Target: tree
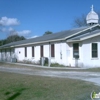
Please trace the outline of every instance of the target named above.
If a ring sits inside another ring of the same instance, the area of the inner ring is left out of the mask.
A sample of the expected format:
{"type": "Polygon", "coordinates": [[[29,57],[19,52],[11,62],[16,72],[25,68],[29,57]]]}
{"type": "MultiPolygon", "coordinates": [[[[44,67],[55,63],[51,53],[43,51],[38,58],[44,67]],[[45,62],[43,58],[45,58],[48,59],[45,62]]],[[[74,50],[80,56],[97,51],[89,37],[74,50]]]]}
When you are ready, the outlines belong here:
{"type": "MultiPolygon", "coordinates": [[[[86,14],[83,14],[82,16],[75,18],[74,22],[73,23],[74,28],[75,27],[79,27],[86,26],[87,25],[86,20],[86,14]]],[[[99,17],[99,24],[100,22],[100,11],[97,12],[97,13],[99,17]]]]}
{"type": "Polygon", "coordinates": [[[0,40],[0,46],[5,44],[17,41],[24,40],[25,40],[25,37],[17,35],[16,33],[15,35],[11,35],[9,36],[5,39],[4,40],[0,40]]]}
{"type": "Polygon", "coordinates": [[[50,31],[46,31],[43,35],[54,34],[50,31]]]}
{"type": "Polygon", "coordinates": [[[16,34],[14,35],[8,36],[6,40],[7,43],[9,43],[21,40],[25,40],[26,39],[22,36],[20,36],[16,34]]]}
{"type": "Polygon", "coordinates": [[[0,40],[0,46],[3,45],[4,41],[5,40],[0,40]]]}
{"type": "Polygon", "coordinates": [[[86,17],[87,16],[83,15],[82,16],[75,19],[74,22],[74,27],[79,27],[86,26],[87,25],[86,21],[86,17]]]}

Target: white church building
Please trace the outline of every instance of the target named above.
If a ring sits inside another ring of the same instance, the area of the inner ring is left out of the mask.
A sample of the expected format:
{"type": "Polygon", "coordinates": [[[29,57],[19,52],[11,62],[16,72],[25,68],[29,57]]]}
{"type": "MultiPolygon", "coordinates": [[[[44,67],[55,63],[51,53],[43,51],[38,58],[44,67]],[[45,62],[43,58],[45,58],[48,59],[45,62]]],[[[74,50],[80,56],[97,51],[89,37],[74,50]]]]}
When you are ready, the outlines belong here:
{"type": "Polygon", "coordinates": [[[91,9],[91,10],[86,17],[87,25],[87,26],[77,28],[69,30],[59,32],[51,34],[38,37],[30,39],[22,40],[23,41],[14,42],[4,45],[0,46],[0,61],[12,62],[12,59],[15,58],[17,59],[17,62],[22,62],[26,60],[27,60],[33,63],[37,63],[39,62],[41,57],[47,57],[49,62],[48,66],[50,66],[51,63],[58,63],[66,66],[75,67],[100,67],[100,25],[98,24],[99,18],[97,13],[95,11],[94,13],[93,5],[91,9]]]}

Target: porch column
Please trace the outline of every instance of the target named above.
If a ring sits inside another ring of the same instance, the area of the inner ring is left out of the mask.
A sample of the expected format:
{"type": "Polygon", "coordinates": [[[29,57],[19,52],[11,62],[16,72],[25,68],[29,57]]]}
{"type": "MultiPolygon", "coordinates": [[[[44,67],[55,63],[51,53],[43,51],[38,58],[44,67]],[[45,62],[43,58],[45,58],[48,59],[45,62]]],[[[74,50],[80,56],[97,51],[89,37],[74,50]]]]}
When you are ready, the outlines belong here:
{"type": "Polygon", "coordinates": [[[50,67],[51,63],[51,45],[49,41],[49,58],[48,67],[50,67]]]}

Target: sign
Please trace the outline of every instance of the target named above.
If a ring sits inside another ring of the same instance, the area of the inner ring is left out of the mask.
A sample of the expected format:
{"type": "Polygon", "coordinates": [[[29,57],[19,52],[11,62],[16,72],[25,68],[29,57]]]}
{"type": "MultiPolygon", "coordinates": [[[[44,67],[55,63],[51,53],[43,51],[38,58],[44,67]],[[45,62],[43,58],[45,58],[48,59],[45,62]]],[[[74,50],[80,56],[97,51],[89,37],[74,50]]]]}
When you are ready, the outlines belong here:
{"type": "Polygon", "coordinates": [[[91,99],[94,100],[100,100],[100,92],[98,93],[97,94],[94,90],[91,94],[91,99]]]}

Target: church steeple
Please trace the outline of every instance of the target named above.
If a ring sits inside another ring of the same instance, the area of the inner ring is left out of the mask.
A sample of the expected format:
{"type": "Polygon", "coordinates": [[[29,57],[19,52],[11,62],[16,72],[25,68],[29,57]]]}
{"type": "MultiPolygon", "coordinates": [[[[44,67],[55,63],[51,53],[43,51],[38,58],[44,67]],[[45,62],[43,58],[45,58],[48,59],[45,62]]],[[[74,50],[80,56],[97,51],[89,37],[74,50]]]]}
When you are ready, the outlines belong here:
{"type": "Polygon", "coordinates": [[[88,14],[86,18],[86,21],[88,25],[98,24],[98,22],[99,18],[97,13],[95,12],[94,11],[93,4],[91,7],[91,10],[88,14]]]}
{"type": "Polygon", "coordinates": [[[91,12],[95,11],[93,9],[93,4],[91,7],[91,12]]]}

